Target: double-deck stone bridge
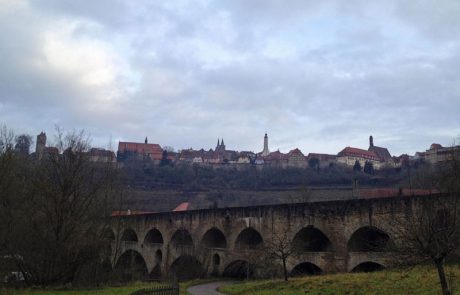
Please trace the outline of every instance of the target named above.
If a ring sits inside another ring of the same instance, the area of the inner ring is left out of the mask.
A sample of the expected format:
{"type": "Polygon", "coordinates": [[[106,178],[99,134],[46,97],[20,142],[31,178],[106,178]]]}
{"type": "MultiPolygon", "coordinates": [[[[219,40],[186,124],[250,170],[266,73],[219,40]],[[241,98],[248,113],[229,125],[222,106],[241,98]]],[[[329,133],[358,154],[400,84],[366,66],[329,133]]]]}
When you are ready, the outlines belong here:
{"type": "Polygon", "coordinates": [[[120,216],[112,218],[112,230],[106,234],[111,240],[111,254],[114,268],[121,272],[156,277],[174,272],[181,278],[187,278],[212,274],[236,277],[258,276],[271,269],[260,249],[269,244],[273,246],[274,237],[280,237],[296,246],[300,254],[290,257],[287,267],[292,274],[311,274],[373,270],[386,267],[391,263],[391,254],[385,251],[385,245],[391,242],[391,231],[388,221],[397,217],[410,214],[422,203],[437,196],[405,196],[389,198],[359,199],[352,200],[226,208],[120,216]]]}

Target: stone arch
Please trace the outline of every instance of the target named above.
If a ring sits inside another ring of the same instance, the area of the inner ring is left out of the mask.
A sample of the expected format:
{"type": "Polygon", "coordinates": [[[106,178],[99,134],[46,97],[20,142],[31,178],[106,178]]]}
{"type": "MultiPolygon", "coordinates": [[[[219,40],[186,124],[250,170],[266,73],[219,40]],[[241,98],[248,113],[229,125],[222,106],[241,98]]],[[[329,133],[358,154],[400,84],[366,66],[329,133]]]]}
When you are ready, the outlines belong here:
{"type": "Polygon", "coordinates": [[[347,248],[349,252],[381,252],[385,250],[390,239],[388,234],[382,230],[372,226],[365,226],[356,230],[351,236],[348,242],[347,248]]]}
{"type": "Polygon", "coordinates": [[[142,255],[138,252],[134,250],[127,250],[119,257],[114,268],[116,276],[119,280],[124,281],[142,280],[146,279],[148,275],[148,271],[146,263],[142,255]]]}
{"type": "Polygon", "coordinates": [[[368,261],[364,262],[363,262],[354,267],[351,272],[370,272],[379,271],[385,269],[385,266],[376,262],[368,261]]]}
{"type": "Polygon", "coordinates": [[[149,230],[144,239],[144,244],[148,245],[157,244],[163,244],[164,242],[163,237],[161,233],[158,229],[154,228],[153,228],[149,230]]]}
{"type": "Polygon", "coordinates": [[[304,263],[297,264],[291,271],[291,276],[297,276],[314,275],[318,275],[323,273],[322,269],[320,268],[316,265],[310,262],[302,262],[304,263]]]}
{"type": "Polygon", "coordinates": [[[203,267],[196,257],[189,255],[183,255],[176,259],[171,265],[170,270],[180,281],[193,279],[201,277],[204,273],[203,267]]]}
{"type": "Polygon", "coordinates": [[[137,242],[138,240],[137,234],[136,233],[133,229],[129,228],[123,232],[121,239],[121,241],[133,242],[137,242]]]}
{"type": "Polygon", "coordinates": [[[191,234],[185,229],[178,229],[173,235],[170,243],[173,247],[184,246],[193,246],[193,240],[191,234]]]}
{"type": "Polygon", "coordinates": [[[102,231],[101,235],[102,239],[106,241],[111,241],[109,242],[115,241],[115,236],[114,231],[110,228],[106,228],[102,231]]]}
{"type": "Polygon", "coordinates": [[[332,251],[332,245],[328,237],[319,229],[312,226],[308,226],[303,228],[299,231],[295,235],[292,242],[295,249],[300,252],[325,252],[332,251]]]}
{"type": "Polygon", "coordinates": [[[246,279],[253,278],[254,276],[254,267],[245,260],[235,260],[227,265],[224,270],[223,275],[225,277],[235,278],[240,279],[246,279]]]}
{"type": "Polygon", "coordinates": [[[256,230],[250,227],[248,227],[240,232],[236,240],[235,244],[235,248],[244,250],[251,249],[255,249],[263,245],[263,240],[261,234],[256,230]]]}
{"type": "Polygon", "coordinates": [[[214,227],[210,229],[203,235],[203,236],[201,240],[201,244],[206,247],[209,248],[227,248],[227,241],[225,235],[218,228],[214,227]]]}

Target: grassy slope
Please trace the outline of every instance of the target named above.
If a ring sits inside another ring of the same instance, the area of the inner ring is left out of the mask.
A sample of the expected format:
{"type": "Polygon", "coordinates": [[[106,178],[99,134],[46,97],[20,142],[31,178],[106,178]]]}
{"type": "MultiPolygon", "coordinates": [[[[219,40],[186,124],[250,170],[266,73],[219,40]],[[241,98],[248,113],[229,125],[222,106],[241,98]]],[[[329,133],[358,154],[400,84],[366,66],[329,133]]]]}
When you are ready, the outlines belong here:
{"type": "MultiPolygon", "coordinates": [[[[127,295],[131,293],[140,289],[145,288],[151,287],[155,285],[155,283],[134,283],[126,286],[116,287],[106,287],[98,289],[86,290],[82,289],[76,290],[68,290],[36,289],[15,290],[13,289],[0,289],[0,294],[5,295],[81,295],[85,294],[92,295],[127,295]]],[[[194,285],[208,282],[213,280],[195,280],[184,282],[180,284],[180,295],[188,295],[187,288],[194,285]]]]}
{"type": "MultiPolygon", "coordinates": [[[[305,294],[374,294],[384,295],[409,294],[441,294],[437,273],[434,267],[425,266],[421,266],[410,270],[404,271],[390,270],[372,273],[340,274],[298,278],[292,279],[288,282],[278,280],[252,281],[239,283],[222,287],[222,292],[234,295],[269,295],[280,294],[284,295],[305,294]]],[[[447,267],[447,275],[455,275],[452,277],[454,294],[460,294],[460,265],[447,267]]]]}

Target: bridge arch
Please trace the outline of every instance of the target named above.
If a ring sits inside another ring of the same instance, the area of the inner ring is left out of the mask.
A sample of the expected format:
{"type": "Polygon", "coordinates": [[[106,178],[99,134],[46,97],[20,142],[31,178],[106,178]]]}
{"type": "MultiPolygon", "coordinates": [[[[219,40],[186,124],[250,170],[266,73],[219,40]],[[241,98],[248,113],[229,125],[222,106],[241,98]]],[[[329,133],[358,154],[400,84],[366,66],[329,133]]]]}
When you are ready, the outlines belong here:
{"type": "Polygon", "coordinates": [[[244,260],[235,260],[227,265],[224,270],[223,275],[225,277],[241,279],[246,279],[255,277],[254,276],[254,266],[249,264],[248,261],[244,260]]]}
{"type": "Polygon", "coordinates": [[[130,242],[136,242],[138,241],[138,237],[136,233],[133,229],[129,228],[128,228],[126,229],[125,229],[121,237],[121,241],[130,242]]]}
{"type": "Polygon", "coordinates": [[[332,251],[332,245],[328,237],[319,229],[312,226],[308,226],[303,228],[299,231],[295,235],[292,242],[295,249],[300,252],[325,252],[332,251]]]}
{"type": "Polygon", "coordinates": [[[115,241],[115,236],[114,231],[110,228],[106,227],[108,228],[103,229],[102,233],[101,234],[102,239],[106,241],[111,241],[109,242],[115,241]]]}
{"type": "Polygon", "coordinates": [[[295,277],[297,276],[314,275],[318,275],[323,273],[323,270],[315,264],[310,262],[303,262],[298,264],[291,270],[291,274],[290,275],[295,277]]]}
{"type": "Polygon", "coordinates": [[[142,255],[138,252],[134,250],[127,250],[119,257],[115,265],[114,270],[117,278],[122,281],[142,280],[148,277],[148,271],[146,263],[142,255]]]}
{"type": "Polygon", "coordinates": [[[251,227],[248,227],[240,232],[236,239],[235,246],[236,249],[246,250],[249,249],[255,249],[262,246],[263,244],[263,239],[261,235],[258,231],[251,227]]]}
{"type": "Polygon", "coordinates": [[[183,246],[193,246],[193,240],[191,235],[188,230],[184,229],[180,229],[176,230],[171,239],[171,240],[170,244],[174,247],[183,246]]]}
{"type": "Polygon", "coordinates": [[[194,279],[198,278],[204,275],[204,270],[202,265],[200,261],[196,257],[189,255],[183,255],[179,257],[171,264],[170,271],[175,274],[179,281],[194,279]]]}
{"type": "Polygon", "coordinates": [[[159,230],[155,228],[153,228],[149,230],[144,239],[144,244],[149,245],[159,244],[163,244],[164,243],[163,236],[159,230]]]}
{"type": "Polygon", "coordinates": [[[203,236],[201,240],[201,244],[206,247],[209,248],[227,248],[227,241],[225,236],[222,231],[215,227],[213,227],[207,231],[203,236]]]}
{"type": "Polygon", "coordinates": [[[351,271],[352,272],[370,272],[379,271],[385,269],[385,266],[379,263],[371,261],[365,261],[367,262],[363,262],[355,266],[351,271]]]}
{"type": "Polygon", "coordinates": [[[351,236],[348,241],[347,247],[349,252],[380,252],[385,251],[390,239],[389,235],[384,231],[376,227],[372,226],[365,226],[356,230],[351,236]]]}

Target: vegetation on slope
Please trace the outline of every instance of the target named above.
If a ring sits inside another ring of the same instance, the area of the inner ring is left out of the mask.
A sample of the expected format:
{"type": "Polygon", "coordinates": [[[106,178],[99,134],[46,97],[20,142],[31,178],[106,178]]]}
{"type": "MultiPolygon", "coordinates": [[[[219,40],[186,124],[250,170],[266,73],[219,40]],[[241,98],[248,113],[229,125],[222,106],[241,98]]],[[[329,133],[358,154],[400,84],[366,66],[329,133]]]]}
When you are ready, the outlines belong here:
{"type": "MultiPolygon", "coordinates": [[[[247,281],[221,287],[222,292],[233,295],[271,295],[280,294],[287,295],[310,294],[347,294],[351,295],[366,294],[392,295],[399,294],[441,294],[438,276],[435,268],[431,266],[418,266],[414,268],[406,270],[388,270],[370,273],[352,273],[328,275],[301,277],[303,278],[294,278],[287,282],[280,280],[247,281]]],[[[448,276],[453,290],[453,294],[460,294],[460,265],[456,265],[446,267],[448,276]]]]}

